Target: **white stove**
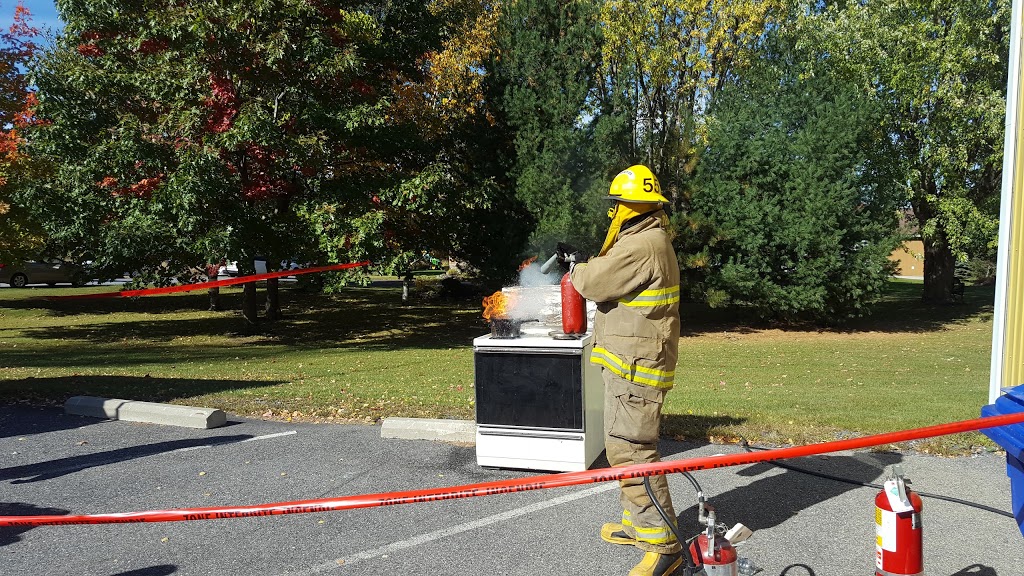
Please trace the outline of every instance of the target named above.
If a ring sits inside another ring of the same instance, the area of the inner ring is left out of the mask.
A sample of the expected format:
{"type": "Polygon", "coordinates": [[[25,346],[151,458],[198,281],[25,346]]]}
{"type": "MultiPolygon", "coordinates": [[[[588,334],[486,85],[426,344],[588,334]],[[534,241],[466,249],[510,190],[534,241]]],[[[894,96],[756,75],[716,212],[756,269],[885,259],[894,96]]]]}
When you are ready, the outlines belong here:
{"type": "Polygon", "coordinates": [[[549,334],[550,328],[525,324],[521,338],[499,339],[486,335],[474,339],[477,462],[480,466],[551,471],[585,471],[603,451],[603,384],[600,369],[589,362],[593,339],[590,333],[579,339],[555,339],[549,334]]]}

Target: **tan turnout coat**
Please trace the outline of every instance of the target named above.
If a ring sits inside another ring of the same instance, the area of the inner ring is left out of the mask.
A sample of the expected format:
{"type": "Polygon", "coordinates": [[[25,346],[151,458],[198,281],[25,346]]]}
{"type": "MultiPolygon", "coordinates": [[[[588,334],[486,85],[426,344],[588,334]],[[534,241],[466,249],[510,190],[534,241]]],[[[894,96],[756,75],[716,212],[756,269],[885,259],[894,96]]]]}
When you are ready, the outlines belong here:
{"type": "Polygon", "coordinates": [[[605,255],[575,266],[571,275],[572,283],[584,297],[597,303],[594,333],[595,341],[591,362],[602,366],[630,381],[664,390],[672,388],[677,360],[680,328],[679,309],[679,267],[668,232],[662,226],[663,211],[659,210],[648,214],[619,232],[617,239],[605,255]]]}

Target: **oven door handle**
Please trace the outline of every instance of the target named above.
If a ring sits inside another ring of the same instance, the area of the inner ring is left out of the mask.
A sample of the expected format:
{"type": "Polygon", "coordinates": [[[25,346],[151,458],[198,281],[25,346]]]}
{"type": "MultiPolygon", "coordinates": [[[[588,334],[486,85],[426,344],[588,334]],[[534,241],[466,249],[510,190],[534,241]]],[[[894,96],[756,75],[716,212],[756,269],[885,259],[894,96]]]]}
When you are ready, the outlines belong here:
{"type": "Polygon", "coordinates": [[[579,441],[584,439],[584,434],[561,433],[551,432],[508,430],[491,430],[478,428],[478,433],[483,436],[502,436],[522,438],[532,438],[579,441]]]}
{"type": "Polygon", "coordinates": [[[474,346],[474,352],[485,354],[540,354],[556,356],[582,356],[584,351],[580,348],[548,348],[526,347],[488,346],[474,346]]]}

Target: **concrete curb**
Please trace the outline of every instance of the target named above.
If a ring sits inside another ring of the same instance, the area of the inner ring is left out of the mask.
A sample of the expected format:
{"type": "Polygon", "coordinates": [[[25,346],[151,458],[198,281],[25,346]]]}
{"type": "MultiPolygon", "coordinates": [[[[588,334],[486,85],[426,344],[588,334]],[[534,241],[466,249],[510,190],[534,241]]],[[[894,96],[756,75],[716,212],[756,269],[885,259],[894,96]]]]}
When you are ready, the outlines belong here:
{"type": "Polygon", "coordinates": [[[424,440],[432,440],[475,444],[476,436],[476,425],[474,421],[462,420],[411,418],[386,418],[382,421],[381,432],[381,438],[424,440]]]}
{"type": "Polygon", "coordinates": [[[64,406],[66,414],[109,419],[205,429],[220,427],[227,423],[226,414],[220,409],[203,408],[186,406],[86,396],[76,396],[68,399],[64,406]]]}

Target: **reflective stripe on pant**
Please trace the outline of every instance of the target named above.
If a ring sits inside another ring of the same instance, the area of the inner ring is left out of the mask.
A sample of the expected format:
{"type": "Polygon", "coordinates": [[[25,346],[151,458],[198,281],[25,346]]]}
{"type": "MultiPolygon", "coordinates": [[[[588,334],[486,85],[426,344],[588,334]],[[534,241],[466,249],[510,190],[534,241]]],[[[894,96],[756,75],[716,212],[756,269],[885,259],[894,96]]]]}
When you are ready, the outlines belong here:
{"type": "MultiPolygon", "coordinates": [[[[662,405],[665,391],[627,381],[605,368],[602,372],[605,385],[605,446],[608,460],[612,467],[661,461],[657,448],[662,405]]],[[[647,551],[666,554],[681,550],[681,546],[647,495],[642,478],[620,480],[620,499],[623,509],[622,523],[627,533],[638,540],[639,547],[647,551]]],[[[658,501],[671,519],[676,520],[665,476],[650,476],[651,487],[658,501]]]]}

